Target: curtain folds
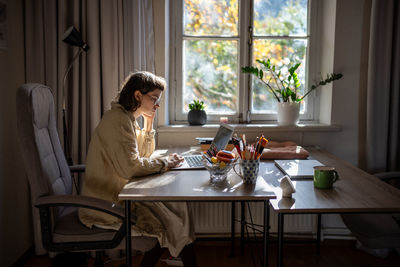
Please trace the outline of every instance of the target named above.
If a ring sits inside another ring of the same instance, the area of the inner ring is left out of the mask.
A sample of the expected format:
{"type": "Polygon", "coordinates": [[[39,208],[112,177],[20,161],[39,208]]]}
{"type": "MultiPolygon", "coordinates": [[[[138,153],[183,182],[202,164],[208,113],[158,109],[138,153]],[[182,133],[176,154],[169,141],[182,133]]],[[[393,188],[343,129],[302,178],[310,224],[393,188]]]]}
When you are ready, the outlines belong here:
{"type": "MultiPolygon", "coordinates": [[[[110,103],[118,92],[120,84],[128,73],[132,71],[144,70],[154,72],[154,38],[152,0],[24,0],[25,18],[25,40],[26,82],[33,83],[41,83],[49,86],[53,91],[55,99],[57,114],[57,125],[61,140],[63,140],[62,111],[62,102],[63,76],[74,54],[78,51],[78,47],[72,47],[62,42],[63,33],[69,26],[73,25],[81,32],[83,39],[91,47],[87,53],[83,53],[73,66],[66,80],[66,105],[68,136],[72,158],[75,163],[84,163],[91,135],[101,118],[104,111],[110,109],[110,103]]],[[[35,239],[36,251],[39,255],[45,252],[37,236],[35,230],[35,239]]]]}
{"type": "Polygon", "coordinates": [[[135,0],[131,1],[123,1],[124,15],[124,25],[130,25],[132,26],[124,29],[124,35],[126,38],[124,44],[124,51],[126,51],[126,56],[129,60],[125,60],[125,69],[130,71],[125,73],[125,76],[131,71],[145,70],[153,73],[155,72],[154,43],[153,12],[152,1],[146,1],[135,0]],[[137,54],[143,55],[141,57],[135,56],[137,54]],[[133,16],[129,14],[135,14],[133,16]]]}
{"type": "Polygon", "coordinates": [[[400,20],[398,14],[400,14],[400,3],[394,0],[386,1],[372,0],[371,9],[369,39],[369,46],[366,97],[366,103],[364,103],[366,112],[364,128],[359,129],[365,138],[364,146],[365,152],[360,160],[364,164],[363,168],[372,173],[387,171],[400,171],[400,133],[399,129],[400,111],[400,20]]]}

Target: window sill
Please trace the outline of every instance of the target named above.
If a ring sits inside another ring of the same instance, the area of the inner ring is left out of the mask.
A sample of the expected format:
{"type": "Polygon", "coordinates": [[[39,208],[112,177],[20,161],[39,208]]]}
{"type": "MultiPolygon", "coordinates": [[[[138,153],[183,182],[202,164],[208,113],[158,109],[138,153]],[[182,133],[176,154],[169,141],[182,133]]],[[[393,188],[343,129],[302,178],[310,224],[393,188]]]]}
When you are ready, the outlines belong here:
{"type": "MultiPolygon", "coordinates": [[[[276,124],[229,124],[234,128],[235,132],[258,132],[262,131],[273,132],[337,132],[341,131],[342,127],[338,125],[333,125],[314,123],[301,123],[294,126],[280,126],[276,124]]],[[[211,131],[215,132],[215,131],[219,126],[219,124],[208,124],[201,126],[194,126],[186,124],[178,124],[174,125],[161,126],[156,130],[159,134],[166,133],[182,132],[189,133],[206,133],[211,131]]]]}

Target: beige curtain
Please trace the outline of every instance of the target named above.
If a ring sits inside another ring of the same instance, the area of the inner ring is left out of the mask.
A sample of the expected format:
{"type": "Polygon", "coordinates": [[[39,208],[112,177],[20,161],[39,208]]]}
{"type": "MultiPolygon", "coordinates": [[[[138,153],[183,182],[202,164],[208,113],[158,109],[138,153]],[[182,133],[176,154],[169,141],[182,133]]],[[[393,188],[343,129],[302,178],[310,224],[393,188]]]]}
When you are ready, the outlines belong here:
{"type": "Polygon", "coordinates": [[[109,109],[111,100],[115,97],[121,81],[130,71],[139,70],[145,70],[154,72],[154,34],[152,18],[152,1],[128,0],[66,0],[62,1],[46,0],[25,0],[26,52],[26,81],[46,84],[53,89],[57,105],[59,134],[62,139],[62,78],[68,65],[78,48],[69,46],[61,41],[63,33],[70,25],[74,25],[81,33],[90,48],[87,53],[83,53],[73,66],[67,79],[66,86],[67,119],[68,131],[74,163],[84,161],[88,144],[91,134],[101,118],[102,113],[109,109]]]}
{"type": "MultiPolygon", "coordinates": [[[[83,39],[90,47],[88,52],[82,54],[72,67],[66,82],[66,101],[68,137],[74,163],[84,163],[91,135],[101,118],[103,112],[110,108],[110,103],[117,93],[120,83],[130,71],[141,70],[154,71],[154,35],[152,15],[152,0],[24,0],[25,16],[25,46],[26,68],[26,82],[42,83],[52,88],[56,103],[57,121],[61,141],[63,145],[62,106],[62,79],[67,68],[78,48],[69,46],[62,42],[63,33],[69,26],[73,25],[81,32],[83,39]]],[[[39,255],[45,252],[40,242],[40,226],[36,225],[35,218],[37,214],[33,210],[34,214],[35,239],[36,251],[39,255]]]]}
{"type": "Polygon", "coordinates": [[[366,21],[368,30],[365,35],[368,39],[364,41],[368,44],[366,51],[362,57],[367,57],[366,61],[367,65],[361,79],[366,83],[361,82],[362,87],[360,91],[360,166],[371,173],[386,171],[400,171],[400,130],[399,126],[400,118],[400,17],[400,5],[399,1],[393,0],[387,0],[383,1],[375,0],[367,1],[365,14],[367,17],[366,21]]]}

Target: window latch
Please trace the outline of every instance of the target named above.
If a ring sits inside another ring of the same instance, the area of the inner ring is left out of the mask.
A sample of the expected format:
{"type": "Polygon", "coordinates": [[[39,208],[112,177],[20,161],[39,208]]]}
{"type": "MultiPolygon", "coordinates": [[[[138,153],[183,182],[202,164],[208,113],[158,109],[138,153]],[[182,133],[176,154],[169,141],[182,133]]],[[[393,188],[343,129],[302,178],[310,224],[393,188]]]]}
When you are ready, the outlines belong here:
{"type": "Polygon", "coordinates": [[[248,110],[246,114],[246,118],[248,124],[249,123],[251,122],[250,115],[250,110],[248,110]]]}
{"type": "Polygon", "coordinates": [[[248,45],[251,46],[252,44],[253,29],[250,25],[248,29],[248,45]]]}

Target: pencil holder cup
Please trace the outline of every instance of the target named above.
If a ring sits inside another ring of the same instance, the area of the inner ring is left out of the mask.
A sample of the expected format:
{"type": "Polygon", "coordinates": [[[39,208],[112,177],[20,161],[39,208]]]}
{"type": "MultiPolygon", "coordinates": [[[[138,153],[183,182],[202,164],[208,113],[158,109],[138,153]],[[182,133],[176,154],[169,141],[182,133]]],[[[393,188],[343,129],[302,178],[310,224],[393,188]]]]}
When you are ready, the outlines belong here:
{"type": "Polygon", "coordinates": [[[244,183],[247,184],[255,184],[257,180],[259,169],[260,160],[258,159],[256,160],[241,160],[240,163],[234,166],[234,170],[236,174],[242,178],[244,183]],[[240,170],[238,173],[235,166],[239,165],[240,166],[240,170]]]}

